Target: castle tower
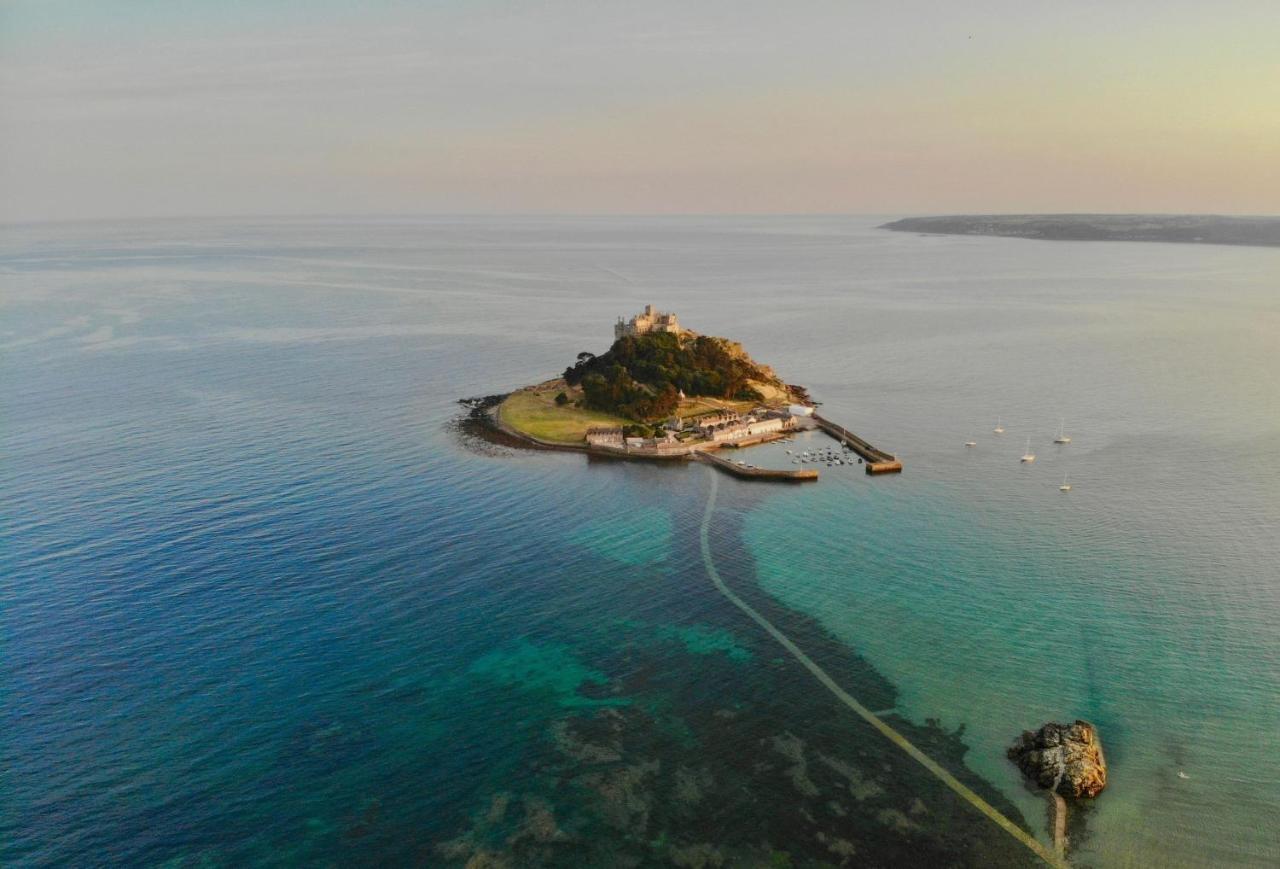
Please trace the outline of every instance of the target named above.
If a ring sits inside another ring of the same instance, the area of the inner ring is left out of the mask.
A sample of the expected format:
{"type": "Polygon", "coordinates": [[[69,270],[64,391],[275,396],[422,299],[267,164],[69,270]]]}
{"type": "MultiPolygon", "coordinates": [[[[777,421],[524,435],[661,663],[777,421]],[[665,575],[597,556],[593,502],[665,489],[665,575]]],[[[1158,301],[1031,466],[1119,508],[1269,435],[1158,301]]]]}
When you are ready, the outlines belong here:
{"type": "Polygon", "coordinates": [[[628,335],[640,335],[652,332],[663,332],[675,334],[679,334],[683,331],[674,313],[658,311],[654,305],[648,303],[641,313],[624,322],[620,317],[614,328],[615,340],[628,335]]]}

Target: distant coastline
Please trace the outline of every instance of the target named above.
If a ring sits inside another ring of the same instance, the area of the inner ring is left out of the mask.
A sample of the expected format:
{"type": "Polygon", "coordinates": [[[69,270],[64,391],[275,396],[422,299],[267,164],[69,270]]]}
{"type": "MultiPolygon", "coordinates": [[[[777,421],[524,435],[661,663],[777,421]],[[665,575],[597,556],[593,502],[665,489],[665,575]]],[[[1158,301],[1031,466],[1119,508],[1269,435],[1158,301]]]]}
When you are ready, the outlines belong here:
{"type": "Polygon", "coordinates": [[[1280,217],[1248,217],[1205,215],[1164,215],[1046,214],[1042,215],[956,215],[907,218],[884,224],[879,228],[902,232],[956,235],[975,235],[1053,240],[1099,241],[1130,241],[1280,247],[1280,217]]]}

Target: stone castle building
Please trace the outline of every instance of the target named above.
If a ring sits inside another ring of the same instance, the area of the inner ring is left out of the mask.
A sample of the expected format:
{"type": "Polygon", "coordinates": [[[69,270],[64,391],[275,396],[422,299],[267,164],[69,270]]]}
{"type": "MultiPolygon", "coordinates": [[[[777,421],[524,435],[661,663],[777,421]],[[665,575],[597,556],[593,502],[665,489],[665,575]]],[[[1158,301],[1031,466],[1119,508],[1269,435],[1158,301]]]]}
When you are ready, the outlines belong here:
{"type": "Polygon", "coordinates": [[[679,335],[684,331],[679,324],[675,313],[658,312],[653,305],[646,305],[643,311],[628,321],[619,318],[614,328],[615,340],[628,335],[634,336],[654,332],[665,332],[679,335]]]}

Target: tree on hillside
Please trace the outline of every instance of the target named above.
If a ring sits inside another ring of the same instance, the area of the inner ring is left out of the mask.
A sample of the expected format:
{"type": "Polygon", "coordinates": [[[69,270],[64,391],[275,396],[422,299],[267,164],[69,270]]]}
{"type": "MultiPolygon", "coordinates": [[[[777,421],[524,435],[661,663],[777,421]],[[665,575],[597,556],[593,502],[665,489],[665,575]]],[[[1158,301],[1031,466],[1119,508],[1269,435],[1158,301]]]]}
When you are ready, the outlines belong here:
{"type": "Polygon", "coordinates": [[[607,352],[598,356],[580,352],[575,365],[566,368],[564,378],[572,386],[583,386],[585,406],[647,421],[661,419],[671,414],[679,404],[679,394],[758,401],[762,396],[748,384],[753,379],[765,379],[765,375],[739,351],[734,353],[727,341],[706,336],[698,336],[692,340],[668,333],[653,333],[639,336],[623,336],[607,352]]]}

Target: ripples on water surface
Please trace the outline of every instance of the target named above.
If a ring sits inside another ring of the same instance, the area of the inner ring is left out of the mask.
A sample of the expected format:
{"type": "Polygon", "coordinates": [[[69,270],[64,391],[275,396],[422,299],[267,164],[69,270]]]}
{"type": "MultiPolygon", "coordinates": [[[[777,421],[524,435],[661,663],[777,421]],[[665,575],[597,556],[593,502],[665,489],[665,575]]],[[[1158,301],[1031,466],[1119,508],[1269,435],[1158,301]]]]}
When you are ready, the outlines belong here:
{"type": "Polygon", "coordinates": [[[957,770],[956,727],[990,795],[1043,836],[1043,802],[1022,788],[1002,749],[1017,732],[1049,718],[1091,717],[1103,728],[1113,784],[1073,827],[1076,859],[1094,865],[1276,865],[1280,696],[1280,252],[1258,249],[924,237],[875,231],[872,219],[442,220],[122,223],[6,228],[3,238],[3,598],[7,780],[3,835],[5,864],[458,861],[489,851],[602,863],[618,859],[771,859],[758,842],[806,860],[816,846],[802,809],[842,835],[820,843],[828,859],[900,860],[902,843],[953,848],[972,864],[1019,859],[995,838],[945,839],[968,818],[830,704],[707,585],[695,543],[709,471],[587,463],[580,456],[469,450],[449,424],[458,397],[499,391],[560,370],[576,352],[606,347],[613,318],[654,301],[697,329],[732,336],[825,403],[829,414],[907,459],[902,478],[873,480],[833,469],[815,486],[763,490],[724,478],[712,544],[726,572],[867,700],[891,708],[957,770]],[[1060,416],[1075,439],[1065,448],[1050,444],[1060,416]],[[1016,462],[1029,435],[1038,462],[1016,462]]]}

